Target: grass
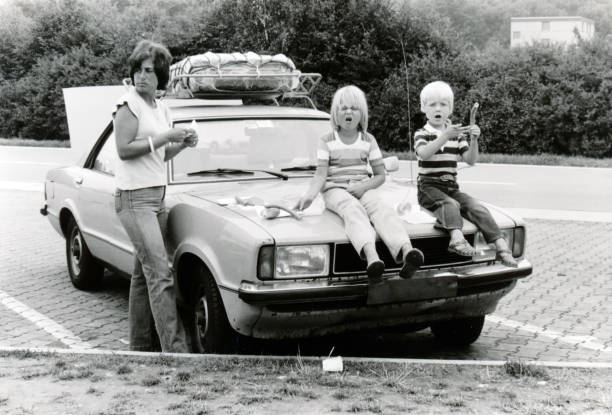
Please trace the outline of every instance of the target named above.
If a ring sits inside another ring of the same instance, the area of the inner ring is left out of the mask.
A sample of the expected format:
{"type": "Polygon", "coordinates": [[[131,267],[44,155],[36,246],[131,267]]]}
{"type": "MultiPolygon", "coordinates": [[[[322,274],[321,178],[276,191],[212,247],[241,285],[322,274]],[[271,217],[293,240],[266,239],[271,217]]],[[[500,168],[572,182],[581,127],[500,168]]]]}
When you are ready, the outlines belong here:
{"type": "MultiPolygon", "coordinates": [[[[607,168],[612,168],[612,158],[604,158],[598,159],[579,156],[566,156],[550,154],[525,155],[513,154],[485,153],[479,153],[478,163],[511,164],[534,165],[557,166],[592,167],[607,168]]],[[[412,152],[383,152],[385,157],[390,156],[396,156],[401,160],[415,160],[414,156],[412,152]]]]}
{"type": "Polygon", "coordinates": [[[69,140],[39,140],[18,138],[16,137],[14,138],[0,138],[0,146],[12,146],[35,147],[51,147],[70,148],[70,144],[69,140]]]}
{"type": "Polygon", "coordinates": [[[25,357],[23,353],[5,353],[2,357],[3,367],[9,379],[4,381],[0,377],[0,408],[12,413],[20,407],[14,392],[21,387],[33,391],[28,397],[32,410],[48,406],[50,413],[63,413],[75,409],[70,406],[76,400],[84,404],[83,413],[101,414],[166,413],[172,415],[204,413],[258,414],[263,413],[370,413],[401,414],[409,412],[424,413],[503,413],[517,414],[604,413],[612,408],[612,395],[608,387],[612,380],[612,370],[550,368],[518,361],[509,361],[503,366],[473,366],[431,365],[345,361],[343,372],[323,372],[320,361],[301,358],[277,360],[202,357],[198,358],[61,355],[32,355],[25,357]],[[26,372],[37,371],[37,376],[23,377],[24,367],[26,372]],[[96,376],[104,379],[96,386],[91,383],[96,376]]]}

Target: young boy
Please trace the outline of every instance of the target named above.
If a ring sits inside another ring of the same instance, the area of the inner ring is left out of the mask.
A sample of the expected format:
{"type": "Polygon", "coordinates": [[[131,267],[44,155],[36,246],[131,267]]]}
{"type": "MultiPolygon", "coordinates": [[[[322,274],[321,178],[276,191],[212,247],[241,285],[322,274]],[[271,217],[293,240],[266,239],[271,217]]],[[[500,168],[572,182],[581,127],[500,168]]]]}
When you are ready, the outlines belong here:
{"type": "Polygon", "coordinates": [[[482,232],[487,242],[495,244],[498,259],[506,266],[517,267],[517,263],[498,226],[487,209],[474,198],[460,191],[456,180],[457,172],[457,161],[462,160],[473,166],[478,158],[478,139],[480,135],[480,129],[475,123],[475,112],[478,104],[474,104],[469,127],[451,123],[449,119],[453,109],[454,96],[451,88],[446,82],[436,81],[426,85],[420,93],[421,111],[426,114],[427,124],[415,133],[414,149],[418,160],[418,200],[420,205],[434,212],[437,219],[436,227],[444,229],[450,233],[449,252],[468,257],[475,255],[476,251],[468,242],[461,231],[463,224],[462,216],[474,223],[482,232]]]}

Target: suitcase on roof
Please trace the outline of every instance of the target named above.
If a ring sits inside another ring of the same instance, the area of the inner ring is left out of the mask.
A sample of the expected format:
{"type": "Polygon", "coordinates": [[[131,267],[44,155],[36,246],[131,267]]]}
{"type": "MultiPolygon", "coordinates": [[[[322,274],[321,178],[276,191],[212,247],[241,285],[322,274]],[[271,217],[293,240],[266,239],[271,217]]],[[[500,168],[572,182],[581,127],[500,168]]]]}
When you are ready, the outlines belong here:
{"type": "Polygon", "coordinates": [[[296,89],[299,84],[300,71],[296,70],[295,66],[291,59],[282,54],[272,55],[260,55],[252,52],[242,53],[219,53],[207,52],[203,54],[190,56],[172,65],[170,69],[171,76],[170,91],[183,96],[186,90],[193,95],[199,94],[234,93],[238,92],[269,93],[282,93],[296,89]]]}

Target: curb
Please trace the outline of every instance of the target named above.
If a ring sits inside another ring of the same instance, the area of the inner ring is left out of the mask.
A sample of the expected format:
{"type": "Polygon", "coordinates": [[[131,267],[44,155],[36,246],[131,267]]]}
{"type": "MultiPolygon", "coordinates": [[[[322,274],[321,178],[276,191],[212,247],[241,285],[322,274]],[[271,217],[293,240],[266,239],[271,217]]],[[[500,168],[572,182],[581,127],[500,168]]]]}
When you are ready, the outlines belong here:
{"type": "MultiPolygon", "coordinates": [[[[322,361],[329,356],[318,357],[314,356],[278,356],[254,355],[195,354],[127,351],[118,351],[102,349],[71,349],[49,348],[28,348],[0,347],[0,352],[25,352],[37,354],[97,355],[113,356],[142,357],[157,359],[164,357],[168,357],[184,359],[208,359],[225,360],[229,359],[242,360],[275,360],[304,361],[322,361]]],[[[343,357],[342,361],[353,363],[387,363],[421,365],[445,365],[468,366],[502,366],[511,361],[493,360],[461,360],[394,358],[373,358],[343,357]]],[[[524,364],[542,367],[557,368],[602,369],[612,369],[612,362],[598,362],[576,361],[571,362],[549,361],[519,361],[524,364]]]]}

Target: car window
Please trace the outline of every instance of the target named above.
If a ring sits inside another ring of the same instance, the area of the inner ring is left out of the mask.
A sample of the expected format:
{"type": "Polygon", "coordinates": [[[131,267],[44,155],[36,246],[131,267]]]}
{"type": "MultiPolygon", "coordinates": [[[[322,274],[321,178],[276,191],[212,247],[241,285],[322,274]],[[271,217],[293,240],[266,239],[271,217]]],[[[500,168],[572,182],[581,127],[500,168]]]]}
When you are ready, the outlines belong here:
{"type": "Polygon", "coordinates": [[[105,143],[100,150],[97,155],[93,165],[93,169],[114,176],[115,172],[115,165],[118,158],[115,139],[114,132],[111,132],[107,138],[105,143]]]}
{"type": "Polygon", "coordinates": [[[211,175],[193,175],[197,172],[220,169],[271,170],[279,171],[286,168],[316,165],[317,140],[330,130],[329,120],[325,119],[235,119],[231,120],[214,120],[186,123],[177,123],[177,126],[189,126],[197,130],[199,138],[198,147],[186,149],[172,160],[171,179],[173,182],[215,180],[211,175]]]}

